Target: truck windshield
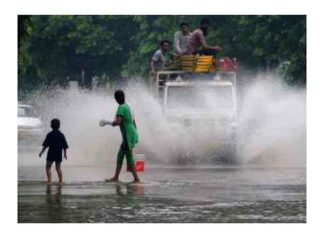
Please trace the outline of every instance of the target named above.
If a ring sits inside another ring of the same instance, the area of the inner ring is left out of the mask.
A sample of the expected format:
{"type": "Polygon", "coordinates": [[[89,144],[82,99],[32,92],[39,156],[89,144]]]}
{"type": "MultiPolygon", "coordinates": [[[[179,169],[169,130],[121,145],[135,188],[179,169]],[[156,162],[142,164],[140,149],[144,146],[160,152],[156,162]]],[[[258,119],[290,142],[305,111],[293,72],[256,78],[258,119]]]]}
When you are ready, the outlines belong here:
{"type": "Polygon", "coordinates": [[[168,108],[173,109],[206,109],[233,108],[233,101],[232,86],[211,86],[207,87],[203,86],[169,86],[168,89],[167,104],[168,108]]]}

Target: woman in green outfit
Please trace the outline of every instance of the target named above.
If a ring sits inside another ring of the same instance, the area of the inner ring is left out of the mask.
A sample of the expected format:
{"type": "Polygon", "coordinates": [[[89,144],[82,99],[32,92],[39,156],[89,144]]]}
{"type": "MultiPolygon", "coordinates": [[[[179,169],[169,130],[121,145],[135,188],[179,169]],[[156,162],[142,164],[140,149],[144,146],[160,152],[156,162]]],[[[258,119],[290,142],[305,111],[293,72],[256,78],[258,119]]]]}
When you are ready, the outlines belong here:
{"type": "Polygon", "coordinates": [[[114,95],[116,101],[119,105],[117,111],[115,121],[112,122],[112,126],[119,126],[121,131],[122,137],[122,143],[119,150],[117,158],[117,164],[115,173],[114,177],[105,181],[114,182],[118,181],[120,172],[121,170],[124,157],[126,154],[127,163],[130,168],[134,178],[134,183],[140,183],[140,180],[135,169],[135,163],[133,155],[132,150],[138,142],[138,135],[135,120],[127,103],[125,103],[125,93],[121,90],[117,90],[114,95]]]}

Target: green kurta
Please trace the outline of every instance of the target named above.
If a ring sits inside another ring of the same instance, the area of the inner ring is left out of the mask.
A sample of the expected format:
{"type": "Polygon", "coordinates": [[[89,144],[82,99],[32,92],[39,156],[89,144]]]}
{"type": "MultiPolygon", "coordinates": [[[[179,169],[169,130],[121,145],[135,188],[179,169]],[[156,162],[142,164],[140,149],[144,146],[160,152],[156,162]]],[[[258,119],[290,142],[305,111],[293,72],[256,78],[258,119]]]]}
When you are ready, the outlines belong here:
{"type": "Polygon", "coordinates": [[[138,142],[139,137],[135,126],[134,123],[134,116],[133,118],[129,107],[128,104],[124,103],[124,104],[118,106],[117,113],[115,114],[122,117],[122,124],[120,127],[123,139],[123,142],[127,144],[130,149],[133,149],[138,142]]]}

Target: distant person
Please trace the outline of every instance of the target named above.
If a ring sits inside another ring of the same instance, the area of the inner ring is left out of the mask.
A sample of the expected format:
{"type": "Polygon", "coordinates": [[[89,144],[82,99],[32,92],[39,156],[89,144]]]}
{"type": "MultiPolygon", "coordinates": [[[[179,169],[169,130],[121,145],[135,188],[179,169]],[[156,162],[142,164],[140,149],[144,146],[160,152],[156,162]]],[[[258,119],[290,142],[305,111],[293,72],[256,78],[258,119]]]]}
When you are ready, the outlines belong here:
{"type": "Polygon", "coordinates": [[[206,41],[206,37],[208,32],[208,28],[210,23],[209,19],[204,18],[200,23],[200,27],[192,32],[188,42],[187,51],[186,49],[186,54],[191,55],[197,55],[195,54],[203,55],[215,55],[215,53],[221,50],[221,49],[222,48],[217,45],[215,46],[211,46],[207,45],[206,41]]]}
{"type": "Polygon", "coordinates": [[[68,145],[65,137],[63,133],[59,130],[60,126],[60,120],[58,119],[52,119],[51,121],[51,125],[52,131],[48,133],[42,145],[43,147],[40,153],[39,152],[39,157],[41,157],[46,148],[49,148],[47,153],[46,164],[47,184],[50,185],[52,177],[51,176],[51,167],[53,163],[54,161],[59,180],[59,183],[62,183],[63,177],[61,168],[62,156],[62,149],[64,153],[64,157],[67,161],[67,151],[68,145]]]}
{"type": "Polygon", "coordinates": [[[117,90],[114,95],[116,101],[119,105],[117,109],[115,120],[110,124],[113,126],[119,126],[121,131],[122,139],[122,143],[119,150],[117,157],[117,164],[114,177],[105,181],[110,182],[116,182],[119,180],[119,176],[122,166],[125,154],[126,155],[127,163],[133,175],[134,179],[134,183],[140,183],[140,180],[135,169],[135,162],[132,151],[135,146],[138,142],[138,134],[135,120],[129,106],[125,101],[125,93],[121,90],[117,90]]]}
{"type": "Polygon", "coordinates": [[[150,68],[151,72],[156,72],[160,70],[163,70],[168,64],[169,66],[169,61],[167,58],[167,53],[169,49],[170,45],[170,42],[167,40],[162,40],[160,43],[160,47],[153,55],[150,62],[150,68]]]}
{"type": "Polygon", "coordinates": [[[189,30],[189,24],[186,22],[182,22],[180,25],[181,31],[177,31],[174,36],[174,52],[176,55],[180,55],[185,54],[187,47],[187,46],[191,33],[189,30]]]}

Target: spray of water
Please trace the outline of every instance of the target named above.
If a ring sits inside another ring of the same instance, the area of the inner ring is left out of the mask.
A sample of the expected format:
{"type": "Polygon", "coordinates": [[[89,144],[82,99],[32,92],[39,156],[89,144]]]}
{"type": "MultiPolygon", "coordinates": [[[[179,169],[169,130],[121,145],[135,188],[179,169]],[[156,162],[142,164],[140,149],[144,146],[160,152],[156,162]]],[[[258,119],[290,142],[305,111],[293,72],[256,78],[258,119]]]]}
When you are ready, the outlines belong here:
{"type": "Polygon", "coordinates": [[[245,163],[254,163],[273,166],[305,166],[306,158],[306,93],[304,88],[292,88],[281,82],[279,78],[274,75],[259,75],[255,82],[245,87],[240,116],[242,131],[240,140],[241,144],[241,149],[240,158],[245,163]]]}
{"type": "MultiPolygon", "coordinates": [[[[306,146],[305,107],[305,91],[300,89],[292,89],[279,82],[274,78],[259,81],[245,87],[239,113],[239,147],[238,157],[241,163],[246,164],[279,165],[305,165],[306,146]]],[[[34,104],[37,108],[49,130],[49,123],[52,118],[59,118],[61,122],[61,129],[66,136],[70,146],[69,152],[70,158],[66,164],[77,165],[99,165],[113,163],[121,141],[121,136],[118,128],[106,127],[99,127],[98,123],[101,118],[113,120],[116,111],[117,105],[113,98],[114,89],[108,90],[83,91],[76,88],[66,90],[58,89],[42,91],[30,96],[27,102],[34,104]]],[[[143,83],[131,83],[125,89],[126,99],[135,115],[140,137],[140,143],[135,151],[145,153],[147,161],[166,163],[178,156],[190,154],[198,159],[206,158],[215,144],[214,140],[217,136],[217,132],[211,132],[203,126],[192,131],[193,134],[187,134],[186,129],[182,125],[172,126],[163,115],[161,103],[150,93],[148,88],[143,83]]],[[[218,116],[217,109],[210,105],[212,111],[218,116]]],[[[206,101],[210,101],[212,94],[206,94],[206,101]]]]}

